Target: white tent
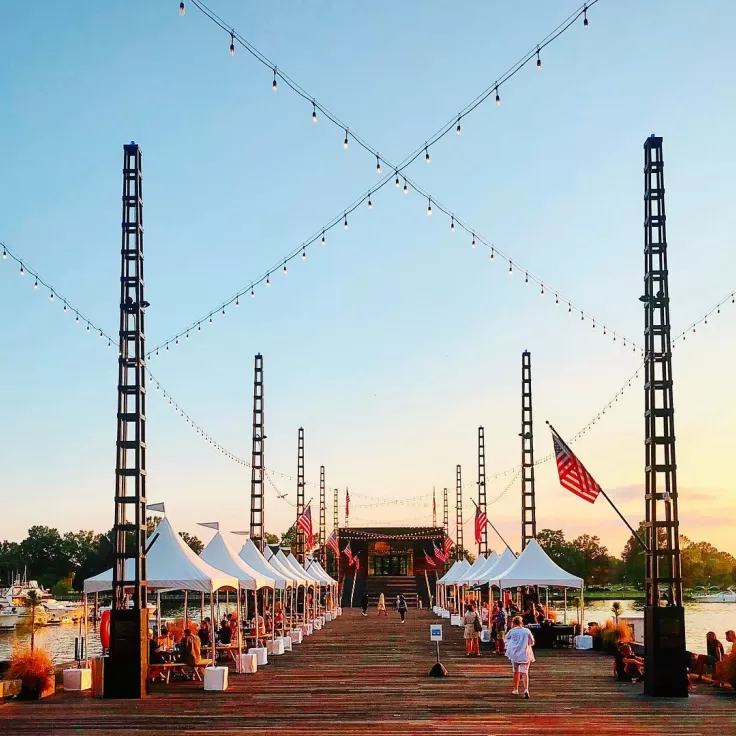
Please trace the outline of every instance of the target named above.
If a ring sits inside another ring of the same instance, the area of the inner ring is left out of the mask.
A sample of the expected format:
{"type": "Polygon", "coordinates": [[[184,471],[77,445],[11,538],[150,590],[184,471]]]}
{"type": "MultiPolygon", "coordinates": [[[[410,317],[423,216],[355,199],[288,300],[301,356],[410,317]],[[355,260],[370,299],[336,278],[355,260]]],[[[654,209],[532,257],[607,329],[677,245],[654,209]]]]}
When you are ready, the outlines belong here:
{"type": "Polygon", "coordinates": [[[311,561],[306,571],[316,575],[320,577],[326,584],[331,585],[336,585],[337,581],[332,578],[324,569],[319,561],[315,559],[311,561]]]}
{"type": "Polygon", "coordinates": [[[294,588],[303,583],[300,583],[293,569],[289,566],[281,562],[275,554],[270,546],[267,545],[264,554],[264,556],[270,565],[289,581],[289,585],[294,588]]]}
{"type": "Polygon", "coordinates": [[[480,554],[479,553],[478,557],[468,570],[459,577],[457,581],[458,584],[467,585],[472,584],[476,577],[476,573],[478,573],[486,563],[487,558],[480,554]]]}
{"type": "Polygon", "coordinates": [[[249,566],[264,576],[274,579],[276,588],[283,590],[290,586],[290,581],[275,570],[263,556],[251,539],[248,539],[242,547],[239,553],[239,557],[245,561],[249,566]]]}
{"type": "Polygon", "coordinates": [[[256,590],[266,587],[275,588],[275,579],[266,575],[251,567],[231,549],[220,532],[218,531],[200,554],[200,559],[217,568],[237,577],[240,582],[241,589],[256,590]]]}
{"type": "Polygon", "coordinates": [[[465,559],[458,561],[457,565],[453,567],[443,579],[442,582],[444,584],[455,585],[459,584],[458,581],[465,574],[470,570],[470,563],[465,559]]]}
{"type": "Polygon", "coordinates": [[[281,562],[290,566],[301,579],[305,580],[307,585],[313,585],[318,584],[318,581],[314,579],[313,575],[308,574],[300,564],[294,555],[291,554],[287,555],[280,549],[277,554],[277,558],[281,560],[281,562]]]}
{"type": "MultiPolygon", "coordinates": [[[[212,566],[198,556],[173,529],[165,516],[148,539],[150,547],[146,560],[148,588],[152,590],[161,589],[212,592],[224,587],[238,588],[238,578],[212,566]]],[[[84,593],[90,593],[112,590],[113,571],[111,569],[85,580],[84,585],[84,593]]],[[[126,578],[133,579],[134,560],[126,560],[126,578]]]]}
{"type": "Polygon", "coordinates": [[[552,587],[575,588],[583,588],[583,579],[565,571],[549,558],[536,540],[531,540],[516,560],[507,569],[502,569],[497,565],[497,572],[493,572],[488,582],[501,588],[512,588],[522,586],[540,585],[552,587]]]}
{"type": "Polygon", "coordinates": [[[493,564],[485,568],[481,572],[482,576],[480,580],[481,583],[489,583],[492,577],[508,569],[517,559],[515,554],[507,547],[493,564]]]}
{"type": "Polygon", "coordinates": [[[482,584],[485,580],[484,576],[486,571],[492,569],[495,564],[499,558],[498,552],[492,551],[488,556],[482,566],[477,570],[474,573],[470,580],[470,584],[482,584]]]}
{"type": "Polygon", "coordinates": [[[437,582],[440,584],[445,584],[446,580],[456,568],[459,564],[459,560],[456,560],[449,569],[437,582]]]}

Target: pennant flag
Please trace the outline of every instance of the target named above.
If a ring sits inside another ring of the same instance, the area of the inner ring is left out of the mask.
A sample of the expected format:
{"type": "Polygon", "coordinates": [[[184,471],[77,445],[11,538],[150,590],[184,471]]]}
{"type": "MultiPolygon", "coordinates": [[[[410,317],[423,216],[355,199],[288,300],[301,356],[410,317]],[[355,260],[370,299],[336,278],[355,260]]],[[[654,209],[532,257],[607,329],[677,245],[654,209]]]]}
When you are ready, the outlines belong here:
{"type": "Polygon", "coordinates": [[[197,525],[201,526],[219,531],[219,522],[201,522],[197,525]]]}
{"type": "Polygon", "coordinates": [[[312,526],[311,511],[309,505],[307,507],[297,520],[296,527],[304,533],[307,537],[307,549],[310,550],[314,547],[314,543],[312,526]]]}
{"type": "Polygon", "coordinates": [[[353,565],[353,557],[350,543],[349,541],[343,551],[343,555],[344,554],[348,557],[349,565],[353,565]]]}
{"type": "Polygon", "coordinates": [[[475,524],[475,544],[481,544],[483,531],[488,522],[487,515],[485,510],[481,511],[480,506],[476,505],[475,524]]]}
{"type": "Polygon", "coordinates": [[[356,565],[355,566],[355,574],[356,576],[360,568],[359,555],[360,554],[358,554],[353,557],[351,565],[352,564],[356,565]]]}
{"type": "Polygon", "coordinates": [[[346,525],[349,515],[349,511],[350,499],[349,490],[347,487],[346,490],[345,513],[346,521],[346,525]]]}
{"type": "Polygon", "coordinates": [[[443,545],[443,551],[445,555],[445,559],[447,559],[454,544],[453,540],[446,534],[443,545]]]}
{"type": "Polygon", "coordinates": [[[433,559],[427,552],[428,551],[424,550],[425,558],[426,562],[432,567],[436,567],[436,564],[433,559]]]}
{"type": "Polygon", "coordinates": [[[588,472],[580,461],[551,426],[554,448],[560,483],[564,488],[590,503],[594,503],[601,490],[598,484],[588,472]]]}
{"type": "Polygon", "coordinates": [[[436,498],[434,488],[433,489],[433,523],[437,524],[436,523],[436,498]]]}
{"type": "Polygon", "coordinates": [[[162,513],[165,513],[165,506],[163,502],[157,503],[147,505],[146,508],[147,510],[154,511],[162,513]]]}
{"type": "Polygon", "coordinates": [[[434,557],[439,561],[444,563],[447,559],[447,555],[438,547],[433,540],[433,549],[434,557]]]}
{"type": "Polygon", "coordinates": [[[328,540],[327,545],[334,551],[335,555],[339,555],[339,547],[338,542],[337,531],[334,529],[328,540]]]}

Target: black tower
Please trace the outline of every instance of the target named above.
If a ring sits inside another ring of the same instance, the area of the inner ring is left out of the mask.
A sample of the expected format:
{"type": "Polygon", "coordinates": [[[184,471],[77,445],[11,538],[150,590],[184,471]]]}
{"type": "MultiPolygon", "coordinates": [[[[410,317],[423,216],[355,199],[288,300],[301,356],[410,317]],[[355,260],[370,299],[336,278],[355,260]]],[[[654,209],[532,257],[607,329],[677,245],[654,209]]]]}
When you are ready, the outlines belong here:
{"type": "Polygon", "coordinates": [[[522,497],[522,524],[521,545],[523,550],[529,541],[536,538],[535,482],[532,401],[531,355],[525,350],[522,354],[522,377],[521,448],[522,452],[521,465],[522,497]]]}
{"type": "Polygon", "coordinates": [[[110,654],[104,680],[104,696],[114,698],[140,698],[147,694],[148,655],[147,634],[148,625],[146,561],[146,450],[145,325],[144,276],[142,177],[142,151],[132,142],[124,146],[122,216],[121,273],[118,374],[117,435],[114,536],[113,595],[111,619],[110,654]],[[127,607],[126,591],[132,592],[133,609],[127,607]]]}
{"type": "Polygon", "coordinates": [[[260,353],[255,356],[254,367],[253,412],[252,442],[251,481],[250,530],[250,537],[263,553],[265,547],[264,512],[264,476],[265,472],[264,457],[265,448],[264,417],[263,359],[260,353]]]}
{"type": "Polygon", "coordinates": [[[456,555],[457,560],[462,560],[464,556],[463,525],[462,490],[462,484],[461,467],[458,463],[456,467],[456,522],[457,526],[456,533],[457,544],[456,555]]]}
{"type": "MultiPolygon", "coordinates": [[[[484,426],[478,427],[478,507],[482,513],[486,513],[486,479],[485,456],[484,426]]],[[[481,535],[481,542],[479,545],[478,553],[487,556],[488,552],[488,540],[487,525],[484,525],[481,535]]]]}
{"type": "MultiPolygon", "coordinates": [[[[304,430],[301,426],[298,431],[298,454],[297,477],[297,507],[296,511],[298,520],[304,512],[305,508],[304,456],[304,430]]],[[[296,537],[297,541],[296,548],[296,556],[299,563],[303,565],[305,561],[305,553],[306,541],[304,532],[300,530],[297,525],[296,532],[296,537]]]]}
{"type": "Polygon", "coordinates": [[[325,467],[320,465],[320,507],[319,530],[319,538],[320,560],[323,568],[326,569],[326,500],[325,477],[325,467]]]}
{"type": "Polygon", "coordinates": [[[645,166],[645,250],[645,293],[641,299],[645,305],[645,494],[646,511],[645,532],[647,548],[645,574],[646,597],[645,620],[645,693],[652,696],[688,696],[685,654],[685,628],[679,540],[678,501],[676,468],[670,321],[662,137],[651,136],[644,144],[645,166]],[[666,590],[666,607],[660,607],[660,592],[666,590]]]}

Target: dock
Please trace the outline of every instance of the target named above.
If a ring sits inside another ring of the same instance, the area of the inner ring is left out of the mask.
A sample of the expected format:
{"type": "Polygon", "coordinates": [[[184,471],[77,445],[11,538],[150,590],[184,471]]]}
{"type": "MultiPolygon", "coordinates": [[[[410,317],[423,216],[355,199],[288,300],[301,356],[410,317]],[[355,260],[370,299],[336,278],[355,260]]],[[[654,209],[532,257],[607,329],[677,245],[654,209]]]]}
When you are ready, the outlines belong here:
{"type": "Polygon", "coordinates": [[[285,655],[274,658],[255,675],[231,675],[229,689],[222,693],[204,692],[199,682],[155,683],[148,699],[132,701],[94,699],[89,693],[59,693],[37,702],[12,702],[0,707],[0,733],[65,736],[98,735],[269,734],[351,736],[422,736],[438,733],[468,736],[551,734],[558,736],[594,735],[647,736],[658,734],[693,736],[736,733],[736,694],[698,683],[689,699],[664,699],[645,698],[642,684],[616,682],[612,675],[612,658],[595,651],[539,650],[531,670],[531,701],[511,695],[511,667],[506,659],[485,650],[480,658],[466,658],[461,629],[445,622],[441,658],[448,670],[448,678],[434,680],[427,675],[435,659],[434,645],[429,641],[429,624],[440,621],[428,611],[410,610],[404,626],[395,612],[379,619],[374,608],[365,619],[358,609],[345,609],[343,615],[285,655]]]}

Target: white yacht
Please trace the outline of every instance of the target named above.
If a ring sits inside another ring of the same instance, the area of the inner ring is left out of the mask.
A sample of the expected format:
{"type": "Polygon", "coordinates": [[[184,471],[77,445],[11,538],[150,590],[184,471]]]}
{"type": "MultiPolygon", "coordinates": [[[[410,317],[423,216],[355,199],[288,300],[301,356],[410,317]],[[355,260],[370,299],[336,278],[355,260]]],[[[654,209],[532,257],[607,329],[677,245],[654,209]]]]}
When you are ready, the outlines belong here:
{"type": "Polygon", "coordinates": [[[713,602],[732,603],[736,603],[736,592],[732,589],[728,589],[724,591],[719,591],[715,593],[705,594],[695,596],[695,600],[702,602],[713,602]]]}
{"type": "Polygon", "coordinates": [[[20,619],[20,615],[12,608],[4,608],[0,610],[0,630],[13,630],[20,619]]]}
{"type": "Polygon", "coordinates": [[[17,613],[21,616],[25,616],[30,614],[30,608],[27,604],[27,597],[30,592],[37,592],[42,601],[51,599],[51,594],[34,580],[27,581],[24,576],[23,580],[18,576],[13,584],[5,587],[0,587],[0,606],[15,608],[17,613]]]}

